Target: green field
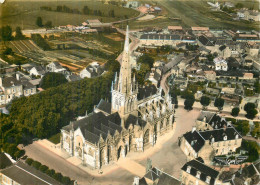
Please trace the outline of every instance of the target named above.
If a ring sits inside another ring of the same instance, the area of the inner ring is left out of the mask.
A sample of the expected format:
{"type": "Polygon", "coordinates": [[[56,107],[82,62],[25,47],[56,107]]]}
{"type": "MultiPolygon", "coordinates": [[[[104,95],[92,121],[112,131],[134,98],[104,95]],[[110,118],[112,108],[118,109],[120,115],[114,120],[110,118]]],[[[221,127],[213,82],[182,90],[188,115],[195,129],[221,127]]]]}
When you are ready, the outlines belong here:
{"type": "Polygon", "coordinates": [[[38,16],[42,17],[44,23],[51,20],[54,26],[65,25],[70,24],[77,25],[81,23],[87,19],[98,19],[103,22],[111,22],[119,20],[125,19],[125,16],[129,17],[136,17],[140,13],[132,9],[129,9],[112,5],[105,5],[100,2],[90,1],[81,1],[76,0],[72,1],[22,1],[24,2],[16,1],[11,1],[0,6],[0,27],[6,25],[10,25],[14,28],[19,25],[23,29],[33,29],[38,28],[35,23],[38,16]],[[51,7],[54,11],[58,5],[65,5],[72,9],[77,9],[82,12],[83,6],[88,6],[92,10],[99,10],[106,15],[103,16],[99,16],[78,14],[66,13],[61,12],[40,10],[40,7],[45,6],[51,7]],[[110,17],[106,16],[110,10],[115,10],[115,17],[110,17]]]}
{"type": "MultiPolygon", "coordinates": [[[[164,15],[155,19],[151,20],[143,21],[132,21],[130,24],[131,28],[136,28],[136,29],[145,27],[149,26],[150,27],[154,26],[165,27],[169,25],[180,25],[184,27],[197,26],[205,26],[209,27],[213,29],[231,29],[250,30],[254,29],[258,31],[260,23],[253,23],[246,21],[235,21],[228,15],[221,12],[217,12],[211,11],[209,6],[205,0],[162,0],[160,1],[146,1],[151,4],[156,4],[161,7],[162,7],[164,15]],[[180,21],[173,20],[169,18],[180,18],[180,21]]],[[[259,4],[259,2],[253,1],[241,1],[249,7],[257,7],[259,4]]],[[[240,2],[239,0],[235,2],[240,2]]]]}

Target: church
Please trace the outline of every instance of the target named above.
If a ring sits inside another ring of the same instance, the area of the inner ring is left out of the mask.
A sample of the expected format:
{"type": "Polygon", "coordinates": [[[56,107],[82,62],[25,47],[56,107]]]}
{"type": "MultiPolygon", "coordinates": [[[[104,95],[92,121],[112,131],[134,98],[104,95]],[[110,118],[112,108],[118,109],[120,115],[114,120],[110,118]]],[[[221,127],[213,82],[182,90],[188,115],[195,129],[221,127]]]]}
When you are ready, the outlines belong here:
{"type": "Polygon", "coordinates": [[[158,137],[167,132],[172,130],[174,121],[174,115],[173,105],[169,94],[164,95],[161,88],[158,88],[153,85],[147,86],[139,86],[132,72],[130,60],[129,45],[129,31],[127,27],[123,54],[119,76],[116,74],[111,86],[111,103],[101,100],[92,113],[88,114],[84,117],[79,118],[61,129],[61,150],[68,152],[72,156],[76,156],[81,159],[83,165],[96,169],[101,167],[126,156],[130,152],[142,152],[147,148],[155,145],[158,137]]]}

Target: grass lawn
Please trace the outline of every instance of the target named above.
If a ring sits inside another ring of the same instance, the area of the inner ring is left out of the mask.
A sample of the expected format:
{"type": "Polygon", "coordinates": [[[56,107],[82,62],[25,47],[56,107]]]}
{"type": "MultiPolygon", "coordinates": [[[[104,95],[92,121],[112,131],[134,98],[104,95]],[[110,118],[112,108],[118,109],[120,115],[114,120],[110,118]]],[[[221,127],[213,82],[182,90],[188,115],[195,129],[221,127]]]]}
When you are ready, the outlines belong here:
{"type": "Polygon", "coordinates": [[[80,1],[76,0],[72,1],[25,1],[21,2],[17,1],[11,1],[0,6],[1,11],[0,12],[0,26],[9,25],[14,28],[19,25],[23,29],[33,29],[38,28],[35,23],[36,23],[36,18],[40,16],[43,20],[43,24],[48,21],[52,21],[53,26],[65,25],[70,24],[77,25],[88,19],[98,19],[103,22],[111,22],[123,19],[125,19],[125,15],[130,18],[139,15],[139,12],[132,9],[129,9],[112,5],[106,5],[99,2],[91,1],[80,1]],[[51,7],[54,11],[58,5],[65,5],[72,9],[78,9],[81,13],[84,6],[88,6],[92,10],[100,10],[105,16],[100,16],[77,14],[67,13],[51,11],[40,10],[40,7],[45,6],[51,7]],[[107,15],[110,10],[115,10],[115,17],[108,17],[107,15]]]}
{"type": "MultiPolygon", "coordinates": [[[[158,6],[164,9],[163,14],[165,15],[152,20],[142,21],[132,21],[130,24],[131,28],[136,28],[136,29],[145,27],[149,26],[151,27],[156,26],[161,27],[165,27],[169,25],[180,25],[184,27],[197,26],[206,26],[212,29],[228,29],[251,30],[253,29],[258,30],[259,28],[259,23],[253,23],[245,21],[235,21],[229,16],[223,13],[211,11],[209,6],[205,0],[165,0],[161,1],[156,1],[158,6]],[[180,21],[173,20],[169,18],[179,18],[182,20],[180,21]]],[[[256,6],[258,2],[254,1],[250,1],[252,6],[256,6]]]]}
{"type": "Polygon", "coordinates": [[[58,144],[60,141],[60,133],[58,133],[54,135],[47,139],[49,140],[49,141],[55,144],[58,144]]]}

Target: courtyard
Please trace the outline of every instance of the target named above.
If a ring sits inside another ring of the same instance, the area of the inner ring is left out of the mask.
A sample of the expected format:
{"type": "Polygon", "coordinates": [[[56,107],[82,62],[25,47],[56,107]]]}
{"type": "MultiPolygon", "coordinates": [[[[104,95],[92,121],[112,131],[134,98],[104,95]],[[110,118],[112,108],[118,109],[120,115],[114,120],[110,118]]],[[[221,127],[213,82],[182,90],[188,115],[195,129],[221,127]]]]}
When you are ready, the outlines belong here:
{"type": "MultiPolygon", "coordinates": [[[[38,141],[25,147],[26,153],[27,156],[36,160],[62,174],[69,177],[74,180],[77,180],[78,184],[82,185],[89,184],[103,185],[107,184],[120,185],[132,184],[134,176],[143,176],[145,173],[145,169],[147,158],[152,159],[152,165],[157,167],[179,179],[182,165],[186,162],[186,158],[184,154],[178,146],[178,141],[181,136],[192,128],[199,114],[199,110],[193,110],[188,112],[182,108],[178,108],[175,115],[176,116],[174,129],[158,139],[158,141],[155,146],[148,149],[141,153],[135,153],[131,152],[124,158],[119,159],[118,161],[103,168],[102,169],[102,174],[97,173],[98,169],[93,171],[91,169],[82,166],[77,158],[69,156],[63,153],[58,151],[59,149],[52,146],[46,142],[38,141]]],[[[58,147],[60,145],[54,145],[58,147]]]]}

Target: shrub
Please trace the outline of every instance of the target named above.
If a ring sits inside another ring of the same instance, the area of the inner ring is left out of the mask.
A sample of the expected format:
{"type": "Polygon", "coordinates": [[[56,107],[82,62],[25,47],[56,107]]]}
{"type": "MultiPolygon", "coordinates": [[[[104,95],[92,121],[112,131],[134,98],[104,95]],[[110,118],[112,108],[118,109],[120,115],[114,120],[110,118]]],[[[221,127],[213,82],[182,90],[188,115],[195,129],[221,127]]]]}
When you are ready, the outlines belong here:
{"type": "Polygon", "coordinates": [[[71,183],[71,181],[69,177],[62,177],[62,178],[61,182],[66,185],[70,185],[71,183]]]}
{"type": "Polygon", "coordinates": [[[63,177],[61,173],[55,173],[53,176],[53,178],[60,182],[61,182],[61,181],[63,177]]]}
{"type": "Polygon", "coordinates": [[[46,172],[49,168],[45,165],[41,165],[39,168],[40,171],[46,173],[46,172]]]}
{"type": "Polygon", "coordinates": [[[33,159],[29,158],[27,158],[25,162],[29,165],[33,165],[31,164],[35,161],[33,159]]]}
{"type": "Polygon", "coordinates": [[[37,161],[33,161],[32,164],[33,167],[37,169],[39,169],[39,168],[41,165],[41,163],[37,161]]]}
{"type": "Polygon", "coordinates": [[[50,169],[46,171],[46,174],[50,176],[50,177],[54,177],[53,176],[55,173],[56,172],[52,169],[50,169]]]}
{"type": "Polygon", "coordinates": [[[17,159],[18,158],[22,157],[25,153],[25,151],[23,150],[19,150],[15,152],[14,155],[17,159]]]}

